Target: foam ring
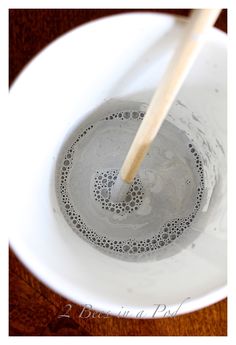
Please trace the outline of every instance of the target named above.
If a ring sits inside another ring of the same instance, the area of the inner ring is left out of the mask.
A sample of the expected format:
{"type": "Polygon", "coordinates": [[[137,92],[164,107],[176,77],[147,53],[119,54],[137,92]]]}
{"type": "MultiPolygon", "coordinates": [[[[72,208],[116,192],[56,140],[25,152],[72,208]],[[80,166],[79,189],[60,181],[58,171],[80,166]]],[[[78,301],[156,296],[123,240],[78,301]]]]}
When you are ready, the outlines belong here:
{"type": "MultiPolygon", "coordinates": [[[[169,220],[161,227],[160,232],[156,235],[143,241],[123,241],[111,240],[103,236],[98,235],[93,229],[89,229],[83,220],[81,215],[76,212],[70,200],[67,188],[67,182],[70,170],[73,163],[73,156],[75,152],[74,147],[95,125],[91,125],[78,135],[75,141],[67,151],[63,159],[60,171],[60,176],[58,182],[58,195],[61,208],[65,217],[73,230],[92,244],[107,251],[121,255],[121,253],[132,256],[141,256],[146,252],[152,252],[161,249],[176,240],[191,224],[199,211],[205,187],[204,178],[203,165],[200,156],[192,143],[188,143],[188,148],[194,159],[199,175],[200,182],[197,191],[197,198],[192,212],[188,217],[169,220]]],[[[118,171],[114,169],[101,172],[97,171],[94,181],[93,196],[95,201],[104,211],[118,214],[120,216],[136,211],[142,203],[144,194],[142,184],[139,178],[135,178],[128,195],[128,199],[124,202],[115,204],[110,202],[109,198],[112,186],[117,179],[118,171]]],[[[103,119],[107,121],[114,120],[125,120],[130,121],[134,119],[142,120],[144,116],[144,112],[134,112],[126,111],[110,115],[103,119]]]]}

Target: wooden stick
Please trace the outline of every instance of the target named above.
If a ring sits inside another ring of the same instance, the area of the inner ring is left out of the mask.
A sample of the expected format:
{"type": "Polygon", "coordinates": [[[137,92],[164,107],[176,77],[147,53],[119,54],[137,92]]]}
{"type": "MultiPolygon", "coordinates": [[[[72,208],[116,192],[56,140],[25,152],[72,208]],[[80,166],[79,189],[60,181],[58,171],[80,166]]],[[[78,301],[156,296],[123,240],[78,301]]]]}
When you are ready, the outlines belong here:
{"type": "Polygon", "coordinates": [[[213,26],[221,10],[219,9],[196,9],[198,10],[193,10],[185,31],[185,36],[172,59],[167,71],[162,80],[153,97],[143,120],[138,130],[124,161],[120,172],[120,176],[123,181],[127,183],[131,183],[137,172],[143,160],[159,130],[181,86],[197,55],[204,41],[205,35],[208,29],[213,26]]]}

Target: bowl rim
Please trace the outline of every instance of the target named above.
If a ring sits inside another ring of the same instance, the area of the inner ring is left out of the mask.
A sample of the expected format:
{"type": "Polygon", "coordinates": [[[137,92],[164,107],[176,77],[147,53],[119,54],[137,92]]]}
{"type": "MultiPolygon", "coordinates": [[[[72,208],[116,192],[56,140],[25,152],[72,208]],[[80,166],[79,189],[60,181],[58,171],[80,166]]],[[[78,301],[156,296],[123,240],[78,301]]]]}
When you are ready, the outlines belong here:
{"type": "MultiPolygon", "coordinates": [[[[84,305],[85,297],[81,295],[81,298],[75,298],[75,295],[70,294],[70,284],[66,283],[62,284],[54,283],[53,275],[48,278],[47,269],[37,261],[37,257],[30,261],[31,256],[29,251],[25,252],[23,248],[16,243],[13,238],[9,238],[9,244],[13,251],[26,268],[40,281],[48,287],[57,293],[77,304],[84,305]],[[63,286],[67,286],[66,290],[63,286]]],[[[63,39],[72,32],[81,28],[99,21],[105,21],[109,18],[122,16],[141,16],[139,15],[150,16],[173,17],[182,22],[187,22],[187,17],[176,15],[161,13],[145,12],[139,11],[111,15],[94,20],[83,24],[61,35],[40,51],[33,59],[28,62],[15,79],[11,86],[10,90],[15,87],[15,85],[22,74],[34,61],[34,60],[48,48],[59,40],[63,39]]],[[[187,302],[182,310],[177,315],[183,315],[187,313],[193,312],[218,302],[227,297],[227,283],[225,283],[213,290],[187,302]]],[[[107,311],[106,305],[105,301],[99,302],[96,300],[94,304],[95,306],[95,310],[103,313],[107,311]]],[[[131,316],[126,316],[126,318],[136,318],[134,315],[138,313],[139,309],[133,306],[128,306],[129,310],[132,310],[131,316]]],[[[114,302],[113,305],[109,304],[109,310],[111,310],[111,315],[117,316],[115,312],[116,308],[114,302]]],[[[228,36],[224,32],[216,28],[212,30],[216,30],[221,34],[228,36]]],[[[170,305],[167,307],[175,309],[177,305],[170,305]]],[[[161,318],[164,317],[157,314],[154,318],[161,318]]],[[[153,311],[153,307],[148,307],[145,309],[153,311]]],[[[145,318],[150,319],[150,317],[142,317],[145,318]]],[[[58,277],[56,277],[56,281],[58,281],[58,277]]]]}

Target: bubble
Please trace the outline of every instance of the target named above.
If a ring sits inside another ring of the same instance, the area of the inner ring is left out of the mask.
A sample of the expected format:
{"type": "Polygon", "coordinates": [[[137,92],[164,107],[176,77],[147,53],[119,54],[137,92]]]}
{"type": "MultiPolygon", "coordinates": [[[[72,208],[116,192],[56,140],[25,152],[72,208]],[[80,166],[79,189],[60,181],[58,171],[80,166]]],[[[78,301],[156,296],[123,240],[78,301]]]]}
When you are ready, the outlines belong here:
{"type": "Polygon", "coordinates": [[[139,113],[137,112],[133,112],[132,114],[132,118],[135,119],[137,119],[139,117],[139,113]]]}
{"type": "Polygon", "coordinates": [[[123,249],[126,253],[130,248],[130,246],[128,245],[124,245],[123,248],[123,249]]]}
{"type": "Polygon", "coordinates": [[[130,117],[130,113],[129,112],[125,112],[124,114],[124,118],[128,119],[130,117]]]}
{"type": "MultiPolygon", "coordinates": [[[[109,195],[109,190],[107,189],[102,189],[101,191],[101,195],[103,198],[107,198],[109,195]]],[[[99,194],[99,191],[97,191],[95,192],[99,194]]],[[[98,198],[100,198],[100,195],[98,195],[98,198]]]]}
{"type": "MultiPolygon", "coordinates": [[[[134,211],[138,209],[142,202],[142,197],[135,199],[136,193],[135,191],[133,196],[132,193],[128,192],[125,201],[118,203],[114,203],[109,200],[111,192],[112,187],[118,174],[118,170],[112,169],[113,170],[99,172],[98,170],[94,179],[94,187],[93,192],[94,196],[94,200],[98,202],[105,200],[105,210],[116,213],[120,215],[129,214],[134,211]],[[98,180],[103,182],[103,187],[100,191],[96,183],[98,180]],[[98,196],[100,195],[103,199],[99,199],[98,196]]],[[[137,176],[131,186],[130,191],[135,187],[140,193],[142,195],[143,186],[142,186],[141,182],[137,176]]]]}
{"type": "Polygon", "coordinates": [[[126,197],[125,201],[128,202],[130,202],[132,199],[132,197],[129,193],[126,197]]]}
{"type": "Polygon", "coordinates": [[[163,232],[162,237],[163,239],[167,239],[168,238],[168,234],[164,233],[163,232]]]}

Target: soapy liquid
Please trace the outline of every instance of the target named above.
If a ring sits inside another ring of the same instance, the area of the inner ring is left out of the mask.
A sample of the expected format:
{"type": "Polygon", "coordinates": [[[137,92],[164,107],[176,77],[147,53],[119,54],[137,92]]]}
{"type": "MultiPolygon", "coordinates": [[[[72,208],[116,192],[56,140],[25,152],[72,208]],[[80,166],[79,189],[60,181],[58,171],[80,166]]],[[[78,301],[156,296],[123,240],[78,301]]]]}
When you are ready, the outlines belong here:
{"type": "Polygon", "coordinates": [[[139,125],[145,115],[142,111],[129,111],[118,112],[79,127],[68,139],[62,149],[58,159],[56,177],[57,196],[62,213],[73,231],[86,241],[105,254],[125,260],[140,261],[157,257],[184,238],[185,233],[191,231],[191,227],[196,221],[204,194],[204,174],[201,158],[193,144],[182,131],[168,121],[164,122],[149,152],[143,162],[138,175],[133,183],[125,201],[121,203],[111,203],[109,193],[139,125]]]}

